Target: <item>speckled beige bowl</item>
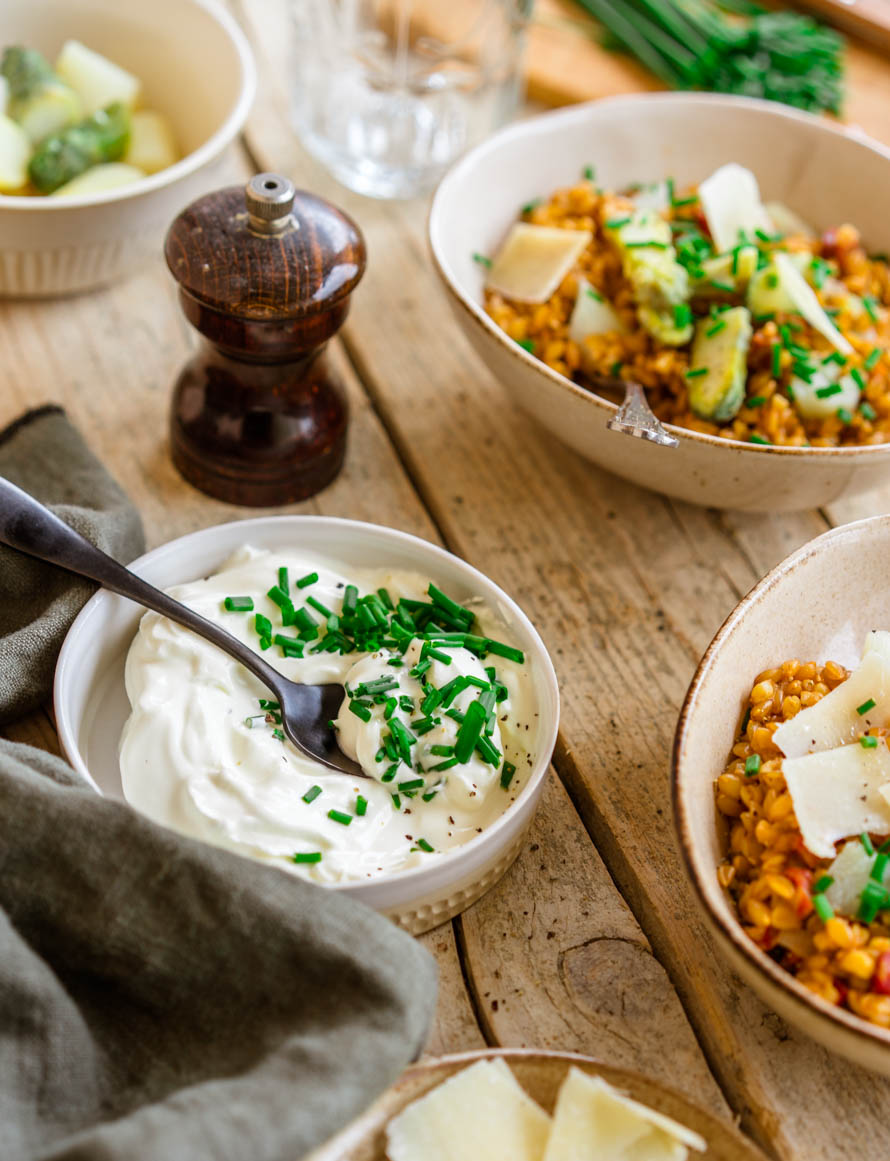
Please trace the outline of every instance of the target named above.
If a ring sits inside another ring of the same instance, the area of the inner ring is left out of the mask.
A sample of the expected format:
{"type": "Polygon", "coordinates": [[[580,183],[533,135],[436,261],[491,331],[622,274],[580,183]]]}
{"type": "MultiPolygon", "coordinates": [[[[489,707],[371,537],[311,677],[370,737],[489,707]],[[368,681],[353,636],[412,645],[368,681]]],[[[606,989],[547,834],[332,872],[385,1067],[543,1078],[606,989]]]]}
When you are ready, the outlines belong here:
{"type": "Polygon", "coordinates": [[[715,809],[713,783],[723,768],[733,745],[750,689],[759,672],[794,657],[804,660],[835,660],[849,667],[858,662],[867,630],[890,627],[890,516],[880,516],[836,528],[813,540],[776,567],[740,602],[713,640],[694,677],[681,712],[674,745],[673,766],[674,816],[682,853],[706,917],[733,966],[774,1010],[820,1042],[859,1063],[890,1076],[890,1033],[816,997],[745,937],[727,894],[719,886],[715,872],[725,850],[726,828],[715,809]]]}
{"type": "MultiPolygon", "coordinates": [[[[384,913],[414,935],[435,927],[467,908],[498,881],[518,855],[542,793],[556,737],[559,712],[558,685],[550,658],[534,626],[509,596],[469,564],[434,544],[391,528],[329,517],[288,515],[252,518],[205,529],[169,542],[133,562],[130,569],[162,589],[211,574],[242,544],[271,549],[290,543],[353,567],[389,566],[421,572],[462,601],[478,595],[496,612],[529,659],[538,714],[528,745],[535,757],[526,781],[504,813],[476,837],[418,867],[364,881],[340,883],[327,889],[343,892],[384,913]]],[[[88,602],[69,630],[57,664],[53,696],[62,748],[72,765],[99,793],[123,800],[118,750],[120,736],[130,711],[124,684],[124,662],[143,612],[142,607],[102,589],[88,602]]]]}
{"type": "Polygon", "coordinates": [[[641,485],[698,504],[722,508],[771,511],[809,508],[876,487],[890,478],[890,444],[838,449],[777,448],[740,443],[671,426],[680,446],[670,449],[609,430],[606,425],[617,409],[614,404],[576,385],[518,346],[487,315],[482,307],[484,274],[472,255],[494,253],[522,204],[562,186],[577,184],[583,166],[594,164],[598,183],[609,189],[673,175],[680,187],[697,182],[726,162],[737,161],[757,173],[765,200],[782,200],[819,228],[852,221],[874,251],[890,251],[890,223],[885,192],[890,184],[890,149],[842,126],[769,102],[707,94],[683,93],[617,97],[556,111],[504,129],[466,155],[446,176],[436,194],[428,223],[432,256],[456,316],[467,337],[518,406],[579,453],[616,474],[641,485]]]}
{"type": "Polygon", "coordinates": [[[491,1050],[422,1061],[405,1072],[398,1082],[360,1118],[323,1147],[310,1154],[304,1161],[385,1161],[386,1124],[407,1105],[458,1072],[482,1059],[504,1058],[526,1092],[549,1112],[553,1110],[558,1090],[570,1067],[575,1066],[589,1074],[600,1076],[635,1099],[698,1132],[709,1143],[705,1153],[690,1153],[690,1159],[705,1161],[766,1161],[764,1155],[730,1125],[690,1102],[680,1094],[641,1074],[610,1066],[580,1055],[519,1049],[491,1050]]]}

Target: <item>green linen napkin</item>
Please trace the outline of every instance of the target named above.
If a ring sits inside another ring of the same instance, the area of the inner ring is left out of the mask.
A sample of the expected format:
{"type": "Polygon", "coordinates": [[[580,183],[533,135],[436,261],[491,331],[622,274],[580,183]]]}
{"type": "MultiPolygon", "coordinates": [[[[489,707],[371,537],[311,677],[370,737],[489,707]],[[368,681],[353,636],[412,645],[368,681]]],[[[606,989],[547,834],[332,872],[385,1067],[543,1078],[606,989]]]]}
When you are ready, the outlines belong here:
{"type": "MultiPolygon", "coordinates": [[[[145,550],[140,519],[124,494],[89,450],[83,440],[59,407],[49,406],[28,413],[0,433],[0,474],[42,501],[62,519],[109,554],[127,563],[145,550]]],[[[97,586],[0,544],[0,725],[36,708],[48,695],[57,654],[71,621],[97,586]]]]}
{"type": "MultiPolygon", "coordinates": [[[[435,1001],[435,966],[418,944],[374,912],[340,894],[168,831],[119,803],[98,797],[63,761],[37,749],[0,740],[0,1160],[5,1161],[297,1161],[365,1108],[422,1049],[435,1001]]],[[[0,447],[0,470],[110,547],[136,543],[137,518],[57,410],[19,425],[0,447]],[[34,461],[47,464],[46,480],[34,477],[34,461]],[[121,538],[108,533],[108,512],[121,538]]],[[[5,598],[0,680],[7,715],[48,692],[53,646],[87,595],[76,582],[49,581],[4,556],[0,561],[5,598]],[[40,648],[46,659],[40,682],[20,672],[32,662],[23,642],[33,639],[28,615],[41,625],[40,648]],[[9,567],[30,580],[24,593],[6,575],[9,567]]]]}

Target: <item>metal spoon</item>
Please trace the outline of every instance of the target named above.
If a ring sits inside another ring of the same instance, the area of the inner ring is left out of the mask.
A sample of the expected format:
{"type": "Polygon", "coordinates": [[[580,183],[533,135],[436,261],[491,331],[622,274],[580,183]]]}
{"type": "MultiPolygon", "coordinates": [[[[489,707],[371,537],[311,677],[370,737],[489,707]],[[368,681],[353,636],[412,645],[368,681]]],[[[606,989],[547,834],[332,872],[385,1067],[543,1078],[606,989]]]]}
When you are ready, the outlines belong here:
{"type": "Polygon", "coordinates": [[[615,415],[607,421],[607,428],[647,440],[666,447],[677,447],[680,442],[677,438],[669,434],[651,410],[642,387],[635,381],[610,379],[610,384],[614,387],[623,386],[625,393],[624,400],[615,415]]]}
{"type": "Polygon", "coordinates": [[[0,543],[95,581],[108,590],[132,600],[179,623],[210,642],[242,664],[273,693],[281,708],[282,728],[289,741],[302,753],[330,768],[349,775],[366,777],[360,766],[339,749],[334,731],[326,723],[337,716],[345,691],[340,684],[304,685],[289,681],[247,646],[213,623],[146,582],[86,540],[35,499],[0,476],[0,543]]]}

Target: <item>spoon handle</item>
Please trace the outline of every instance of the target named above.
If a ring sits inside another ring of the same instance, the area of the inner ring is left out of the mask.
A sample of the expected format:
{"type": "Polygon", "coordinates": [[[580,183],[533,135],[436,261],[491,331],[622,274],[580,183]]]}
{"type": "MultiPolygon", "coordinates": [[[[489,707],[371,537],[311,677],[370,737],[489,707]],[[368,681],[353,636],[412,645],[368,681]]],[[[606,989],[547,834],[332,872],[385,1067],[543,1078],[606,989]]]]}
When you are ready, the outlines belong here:
{"type": "Polygon", "coordinates": [[[239,662],[280,697],[279,674],[251,649],[219,627],[142,579],[96,547],[32,497],[4,478],[0,477],[0,542],[20,551],[97,582],[104,588],[128,598],[184,626],[212,643],[239,662]]]}

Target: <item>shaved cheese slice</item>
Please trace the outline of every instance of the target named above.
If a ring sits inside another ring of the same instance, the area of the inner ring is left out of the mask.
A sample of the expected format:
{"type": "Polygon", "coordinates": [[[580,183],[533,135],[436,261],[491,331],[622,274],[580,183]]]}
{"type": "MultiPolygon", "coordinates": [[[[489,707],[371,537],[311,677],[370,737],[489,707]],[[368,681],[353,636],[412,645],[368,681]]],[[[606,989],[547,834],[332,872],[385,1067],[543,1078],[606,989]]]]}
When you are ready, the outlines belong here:
{"type": "Polygon", "coordinates": [[[629,196],[629,200],[633,202],[637,209],[663,212],[669,209],[671,202],[670,187],[666,181],[660,181],[644,185],[629,196]]]}
{"type": "Polygon", "coordinates": [[[624,333],[626,329],[610,303],[583,278],[579,276],[576,302],[569,324],[569,338],[580,344],[588,335],[612,332],[624,333]]]}
{"type": "Polygon", "coordinates": [[[527,223],[516,223],[512,227],[503,245],[495,257],[486,277],[486,287],[516,301],[532,303],[545,302],[550,298],[592,239],[592,232],[531,225],[527,223]]]}
{"type": "Polygon", "coordinates": [[[855,353],[852,345],[836,327],[821,305],[814,291],[798,268],[791,255],[783,252],[776,252],[772,258],[783,286],[799,312],[808,323],[821,334],[840,352],[847,355],[855,353]]]}
{"type": "Polygon", "coordinates": [[[721,167],[700,184],[698,192],[699,200],[718,253],[730,249],[738,243],[741,230],[750,237],[759,229],[769,229],[770,222],[762,204],[757,180],[751,171],[734,162],[721,167]]]}
{"type": "MultiPolygon", "coordinates": [[[[845,375],[837,380],[824,366],[819,368],[813,373],[808,381],[797,376],[793,376],[791,382],[794,407],[804,419],[824,419],[836,415],[839,408],[846,408],[852,412],[858,406],[861,394],[861,389],[852,375],[845,375]],[[818,394],[835,385],[839,389],[830,394],[818,394]]],[[[836,364],[831,364],[832,370],[837,371],[836,364]]]]}
{"type": "Polygon", "coordinates": [[[488,1161],[542,1161],[551,1124],[550,1118],[521,1088],[507,1064],[501,1058],[477,1063],[462,1071],[408,1106],[389,1123],[387,1130],[387,1155],[391,1161],[464,1161],[478,1156],[488,1161]]]}
{"type": "Polygon", "coordinates": [[[883,657],[890,668],[890,632],[883,630],[872,630],[867,634],[863,652],[863,657],[873,653],[876,653],[883,657]]]}
{"type": "MultiPolygon", "coordinates": [[[[826,891],[826,896],[833,909],[839,914],[854,917],[858,910],[860,897],[871,875],[875,862],[875,854],[869,855],[858,838],[844,844],[840,851],[826,872],[834,881],[826,891]]],[[[885,887],[890,881],[890,864],[885,869],[883,880],[885,887]]],[[[882,796],[888,788],[884,787],[881,790],[882,796]]]]}
{"type": "Polygon", "coordinates": [[[765,204],[765,209],[774,230],[785,235],[800,235],[810,238],[816,237],[816,231],[792,209],[781,202],[773,201],[765,204]]]}
{"type": "Polygon", "coordinates": [[[830,749],[856,740],[870,728],[885,725],[890,721],[890,662],[880,652],[874,651],[865,655],[858,668],[841,684],[814,705],[800,711],[797,715],[778,727],[773,735],[773,741],[788,759],[830,749]],[[860,715],[858,708],[873,700],[876,704],[860,715]]]}
{"type": "Polygon", "coordinates": [[[623,1095],[601,1078],[590,1076],[574,1066],[569,1072],[560,1089],[544,1161],[591,1161],[602,1158],[611,1161],[685,1161],[689,1147],[703,1152],[707,1147],[705,1140],[681,1124],[623,1095]]]}
{"type": "Polygon", "coordinates": [[[782,768],[804,842],[811,853],[822,858],[834,858],[836,841],[863,832],[890,835],[890,803],[879,791],[890,778],[890,750],[882,740],[875,749],[865,749],[859,745],[849,745],[801,757],[784,759],[782,768]]]}

